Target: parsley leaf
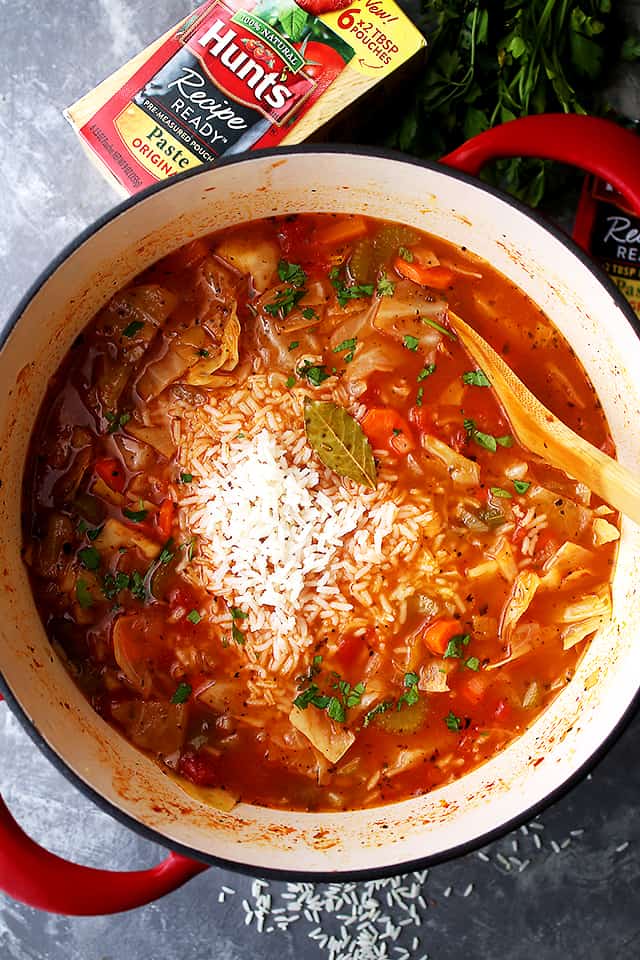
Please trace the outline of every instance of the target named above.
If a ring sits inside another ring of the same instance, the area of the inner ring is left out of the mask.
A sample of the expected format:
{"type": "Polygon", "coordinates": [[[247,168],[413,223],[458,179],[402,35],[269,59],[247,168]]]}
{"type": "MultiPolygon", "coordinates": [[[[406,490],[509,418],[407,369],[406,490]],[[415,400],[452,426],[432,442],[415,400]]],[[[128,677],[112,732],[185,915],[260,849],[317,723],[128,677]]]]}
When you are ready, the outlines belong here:
{"type": "Polygon", "coordinates": [[[146,509],[143,509],[135,511],[128,508],[123,508],[123,513],[125,517],[133,522],[140,522],[144,521],[147,516],[148,512],[146,509]]]}
{"type": "Polygon", "coordinates": [[[100,567],[101,561],[101,557],[98,551],[95,547],[85,547],[78,552],[78,558],[83,567],[87,570],[91,571],[95,571],[100,567]]]}
{"type": "Polygon", "coordinates": [[[522,495],[522,494],[526,493],[530,486],[531,486],[531,482],[527,481],[517,480],[513,480],[513,485],[517,493],[522,495]]]}
{"type": "Polygon", "coordinates": [[[303,287],[307,279],[305,272],[300,265],[288,262],[284,260],[280,260],[277,268],[279,277],[282,282],[288,283],[297,288],[303,287]]]}
{"type": "Polygon", "coordinates": [[[503,488],[495,486],[491,486],[490,489],[491,494],[498,498],[512,499],[512,494],[508,491],[503,488]]]}
{"type": "Polygon", "coordinates": [[[441,324],[431,318],[420,316],[421,322],[432,327],[453,341],[457,341],[457,336],[453,332],[449,330],[441,324]]]}
{"type": "Polygon", "coordinates": [[[158,558],[158,563],[161,565],[168,565],[171,561],[175,554],[172,548],[174,544],[171,537],[164,546],[158,558]]]}
{"type": "Polygon", "coordinates": [[[123,330],[122,335],[128,338],[134,337],[145,325],[143,321],[133,321],[123,330]]]}
{"type": "Polygon", "coordinates": [[[333,720],[340,723],[344,723],[346,719],[346,712],[345,707],[336,696],[330,698],[329,702],[327,705],[327,715],[333,720]]]}
{"type": "Polygon", "coordinates": [[[178,686],[170,701],[173,704],[182,704],[186,702],[191,695],[192,691],[191,685],[185,682],[181,682],[178,686]]]}
{"type": "Polygon", "coordinates": [[[147,594],[143,576],[136,570],[134,570],[131,575],[130,580],[130,590],[133,597],[145,603],[147,599],[147,594]]]}
{"type": "Polygon", "coordinates": [[[302,309],[301,314],[304,319],[310,321],[316,319],[320,319],[315,309],[309,306],[302,309]]]}
{"type": "Polygon", "coordinates": [[[320,365],[305,361],[297,370],[298,376],[302,378],[306,378],[313,386],[318,387],[331,376],[324,365],[320,365]]]}
{"type": "Polygon", "coordinates": [[[465,372],[462,376],[462,380],[464,384],[482,387],[490,387],[491,385],[489,380],[484,372],[480,369],[465,372]]]}
{"type": "Polygon", "coordinates": [[[201,621],[202,617],[197,609],[192,609],[188,614],[186,618],[189,621],[193,624],[196,625],[201,621]]]}
{"type": "Polygon", "coordinates": [[[288,315],[303,297],[306,291],[302,289],[297,289],[290,287],[283,290],[278,291],[274,300],[270,303],[264,305],[264,311],[271,316],[284,318],[288,315]]]}
{"type": "Polygon", "coordinates": [[[343,341],[336,347],[333,350],[334,353],[338,353],[346,351],[354,351],[356,347],[357,341],[357,337],[352,337],[354,338],[347,339],[343,341]]]}
{"type": "MultiPolygon", "coordinates": [[[[288,351],[292,351],[299,347],[299,341],[291,341],[288,347],[288,351]]],[[[304,312],[303,310],[303,316],[304,314],[305,310],[304,312]]]]}
{"type": "Polygon", "coordinates": [[[376,291],[379,296],[393,296],[395,289],[395,284],[383,273],[378,281],[376,291]]]}
{"type": "Polygon", "coordinates": [[[496,452],[498,445],[505,447],[511,447],[514,441],[510,435],[496,437],[478,430],[474,420],[467,418],[463,422],[464,427],[470,439],[472,439],[480,446],[492,452],[496,452]]]}
{"type": "Polygon", "coordinates": [[[233,620],[244,620],[248,618],[248,614],[240,609],[236,607],[231,607],[230,610],[233,620]]]}
{"type": "Polygon", "coordinates": [[[464,665],[469,669],[476,672],[479,670],[480,662],[477,657],[471,657],[466,660],[464,665]]]}
{"type": "Polygon", "coordinates": [[[83,609],[87,609],[93,606],[94,600],[87,583],[84,579],[79,578],[76,583],[76,596],[79,606],[83,609]]]}
{"type": "Polygon", "coordinates": [[[434,373],[436,369],[436,365],[434,363],[430,363],[425,365],[418,375],[417,380],[419,382],[421,382],[434,373]]]}
{"type": "Polygon", "coordinates": [[[193,480],[193,475],[190,473],[182,472],[180,475],[180,482],[186,484],[190,484],[193,480]]]}
{"type": "Polygon", "coordinates": [[[457,732],[461,730],[462,726],[462,720],[453,713],[453,711],[449,711],[449,713],[445,719],[445,723],[448,729],[453,732],[457,732]]]}
{"type": "Polygon", "coordinates": [[[286,387],[290,389],[296,384],[296,378],[294,375],[290,375],[287,379],[285,383],[286,387]]]}
{"type": "Polygon", "coordinates": [[[419,698],[419,694],[417,686],[419,679],[418,675],[414,672],[407,672],[404,677],[404,685],[407,689],[400,697],[397,702],[397,710],[400,710],[403,704],[411,706],[418,702],[419,698]]]}
{"type": "Polygon", "coordinates": [[[403,338],[403,346],[410,351],[415,352],[419,345],[419,339],[413,336],[409,335],[405,335],[403,338]]]}
{"type": "Polygon", "coordinates": [[[424,389],[421,385],[418,389],[416,396],[415,405],[421,408],[423,400],[424,389]]]}
{"type": "Polygon", "coordinates": [[[131,419],[131,414],[127,412],[124,412],[119,415],[111,411],[106,411],[104,415],[109,424],[108,431],[110,434],[114,433],[119,429],[125,426],[131,419]]]}
{"type": "Polygon", "coordinates": [[[363,721],[363,727],[367,727],[376,716],[386,712],[393,707],[393,700],[386,700],[379,703],[365,714],[363,721]]]}
{"type": "Polygon", "coordinates": [[[245,644],[246,640],[246,636],[239,628],[234,620],[232,627],[232,637],[235,643],[241,646],[245,644]]]}
{"type": "Polygon", "coordinates": [[[443,659],[453,658],[460,659],[463,657],[464,648],[470,643],[470,634],[461,634],[451,638],[443,655],[443,659]]]}
{"type": "Polygon", "coordinates": [[[330,281],[336,292],[338,302],[340,306],[344,308],[349,300],[362,298],[368,296],[372,296],[374,289],[374,284],[356,284],[348,285],[340,277],[340,271],[337,266],[332,268],[329,274],[330,281]]]}
{"type": "Polygon", "coordinates": [[[408,263],[412,263],[414,259],[414,256],[411,250],[401,245],[398,250],[398,254],[401,259],[408,263]]]}
{"type": "Polygon", "coordinates": [[[103,529],[104,525],[93,529],[87,530],[85,525],[86,534],[89,540],[94,541],[98,538],[101,533],[103,529]]]}

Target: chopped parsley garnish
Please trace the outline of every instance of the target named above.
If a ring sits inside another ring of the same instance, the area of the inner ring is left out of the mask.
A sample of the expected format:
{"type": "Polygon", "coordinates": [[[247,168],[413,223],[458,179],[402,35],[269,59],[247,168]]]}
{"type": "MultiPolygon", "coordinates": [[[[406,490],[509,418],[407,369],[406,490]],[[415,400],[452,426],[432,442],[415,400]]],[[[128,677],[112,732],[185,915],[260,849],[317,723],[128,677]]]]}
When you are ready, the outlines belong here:
{"type": "Polygon", "coordinates": [[[434,328],[453,341],[457,341],[456,335],[445,327],[433,319],[422,316],[420,319],[424,323],[434,328]]]}
{"type": "Polygon", "coordinates": [[[231,607],[230,610],[233,620],[244,620],[248,618],[248,614],[236,607],[231,607]]]}
{"type": "Polygon", "coordinates": [[[115,575],[108,573],[104,576],[103,582],[102,591],[106,599],[113,600],[119,592],[130,587],[130,576],[126,573],[119,571],[115,575]]]}
{"type": "Polygon", "coordinates": [[[310,306],[303,308],[301,312],[304,319],[310,321],[315,319],[319,319],[318,315],[315,309],[310,306]]]}
{"type": "MultiPolygon", "coordinates": [[[[288,347],[288,351],[293,351],[299,347],[299,341],[291,341],[288,347]]],[[[306,311],[303,311],[303,315],[304,313],[306,311]]]]}
{"type": "Polygon", "coordinates": [[[87,570],[91,571],[95,571],[100,567],[101,559],[99,552],[95,547],[84,547],[78,553],[78,558],[83,567],[87,570]]]}
{"type": "Polygon", "coordinates": [[[482,387],[490,387],[491,385],[489,380],[484,372],[480,369],[465,372],[462,376],[462,380],[464,384],[482,387]]]}
{"type": "Polygon", "coordinates": [[[326,709],[330,719],[340,723],[344,723],[346,719],[346,710],[344,705],[337,697],[333,696],[330,699],[326,709]]]}
{"type": "Polygon", "coordinates": [[[378,281],[376,291],[379,296],[393,296],[395,289],[395,284],[384,273],[378,281]]]}
{"type": "Polygon", "coordinates": [[[520,480],[513,480],[513,485],[515,489],[518,494],[522,494],[526,493],[530,486],[532,482],[520,480]]]}
{"type": "Polygon", "coordinates": [[[296,377],[292,375],[291,375],[287,378],[286,383],[286,385],[289,389],[293,387],[296,383],[296,377]]]}
{"type": "Polygon", "coordinates": [[[136,523],[144,521],[147,516],[148,512],[146,509],[132,510],[128,508],[124,508],[123,513],[126,518],[136,523]]]}
{"type": "Polygon", "coordinates": [[[279,277],[282,282],[288,283],[295,287],[303,287],[307,278],[305,272],[300,265],[288,262],[284,260],[280,260],[277,268],[279,277]]]}
{"type": "Polygon", "coordinates": [[[393,700],[386,700],[379,703],[365,714],[363,721],[363,727],[367,727],[376,716],[386,712],[393,707],[393,700]]]}
{"type": "Polygon", "coordinates": [[[492,452],[496,452],[498,445],[505,447],[511,447],[513,444],[513,438],[509,435],[498,437],[479,431],[473,419],[466,419],[462,422],[469,438],[473,440],[480,446],[492,452]]]}
{"type": "Polygon", "coordinates": [[[190,473],[182,472],[180,475],[180,482],[186,484],[190,484],[193,480],[193,475],[190,473]]]}
{"type": "Polygon", "coordinates": [[[461,634],[453,637],[449,640],[447,647],[443,655],[443,659],[453,658],[460,659],[463,657],[464,649],[470,642],[470,634],[461,634]]]}
{"type": "Polygon", "coordinates": [[[453,711],[449,711],[449,713],[445,719],[445,723],[448,729],[453,732],[459,732],[462,728],[462,720],[453,713],[453,711]]]}
{"type": "Polygon", "coordinates": [[[246,639],[245,634],[241,631],[234,620],[232,627],[232,637],[235,643],[241,646],[245,645],[246,639]]]}
{"type": "Polygon", "coordinates": [[[173,550],[173,540],[171,537],[164,546],[158,558],[158,563],[162,565],[168,565],[171,561],[175,554],[173,550]]]}
{"type": "Polygon", "coordinates": [[[473,671],[478,671],[480,666],[480,660],[476,657],[471,657],[466,660],[464,666],[473,671]]]}
{"type": "MultiPolygon", "coordinates": [[[[89,540],[94,541],[98,538],[103,529],[103,525],[93,529],[88,530],[85,525],[86,534],[89,540]]],[[[80,530],[80,526],[78,529],[80,530]]]]}
{"type": "Polygon", "coordinates": [[[302,378],[306,378],[312,385],[318,387],[331,376],[324,365],[320,365],[305,361],[297,370],[298,376],[302,378]]]}
{"type": "Polygon", "coordinates": [[[191,695],[192,691],[191,685],[185,682],[181,682],[178,686],[170,701],[173,704],[182,704],[186,702],[191,695]]]}
{"type": "Polygon", "coordinates": [[[130,580],[130,586],[129,588],[133,596],[140,601],[145,602],[147,598],[147,595],[143,576],[136,570],[134,570],[131,575],[130,580]]]}
{"type": "Polygon", "coordinates": [[[415,405],[419,407],[422,406],[424,391],[424,389],[421,385],[418,389],[416,396],[415,405]]]}
{"type": "Polygon", "coordinates": [[[340,306],[344,308],[349,300],[362,298],[373,294],[374,288],[374,284],[359,284],[347,285],[340,277],[340,269],[336,266],[331,269],[329,275],[329,279],[336,292],[338,302],[340,306]]]}
{"type": "Polygon", "coordinates": [[[300,709],[305,709],[311,704],[318,709],[327,711],[329,718],[337,722],[342,723],[346,722],[347,710],[356,706],[360,703],[366,688],[365,682],[361,681],[352,687],[350,683],[340,679],[338,674],[334,674],[336,681],[332,684],[337,693],[328,695],[322,692],[319,686],[313,681],[313,677],[320,672],[322,657],[319,655],[314,657],[312,665],[307,676],[303,678],[303,682],[308,682],[309,686],[296,697],[292,703],[300,709]]]}
{"type": "Polygon", "coordinates": [[[333,353],[338,353],[342,352],[355,350],[357,342],[357,337],[352,337],[354,338],[346,339],[333,349],[333,353]]]}
{"type": "Polygon", "coordinates": [[[403,346],[410,351],[415,352],[419,345],[419,339],[413,336],[409,335],[405,335],[403,338],[403,346]]]}
{"type": "Polygon", "coordinates": [[[87,583],[83,578],[78,578],[76,585],[76,595],[79,606],[83,609],[87,609],[93,606],[94,600],[87,583]]]}
{"type": "Polygon", "coordinates": [[[288,315],[302,298],[305,294],[305,290],[296,289],[292,287],[278,291],[274,300],[270,303],[264,305],[264,311],[270,315],[284,317],[288,315]]]}
{"type": "Polygon", "coordinates": [[[145,325],[143,321],[133,321],[123,330],[122,335],[129,338],[134,337],[145,325]]]}
{"type": "Polygon", "coordinates": [[[187,559],[190,561],[193,560],[196,541],[195,536],[191,540],[182,545],[183,549],[185,549],[187,555],[187,559]]]}
{"type": "Polygon", "coordinates": [[[414,259],[414,256],[411,250],[401,245],[398,250],[398,254],[401,259],[408,263],[412,263],[414,259]]]}
{"type": "Polygon", "coordinates": [[[192,624],[197,625],[202,619],[201,615],[197,609],[192,609],[187,615],[186,619],[192,623],[192,624]]]}
{"type": "Polygon", "coordinates": [[[512,494],[508,491],[503,488],[495,486],[491,486],[490,489],[491,494],[498,498],[512,499],[512,494]]]}
{"type": "Polygon", "coordinates": [[[209,358],[210,354],[208,350],[204,348],[200,348],[199,350],[198,348],[198,355],[203,358],[209,358]]]}
{"type": "Polygon", "coordinates": [[[131,420],[131,413],[125,412],[119,415],[111,411],[106,411],[104,415],[109,424],[108,431],[110,433],[114,433],[119,429],[125,426],[131,420]]]}
{"type": "Polygon", "coordinates": [[[421,382],[434,373],[436,369],[436,365],[434,363],[430,363],[424,366],[418,375],[417,380],[419,382],[421,382]]]}
{"type": "Polygon", "coordinates": [[[393,428],[392,432],[394,436],[399,436],[402,432],[403,431],[399,428],[393,428]]]}
{"type": "Polygon", "coordinates": [[[397,710],[400,710],[403,704],[411,706],[418,702],[419,698],[418,686],[419,676],[414,672],[407,672],[404,677],[404,684],[406,691],[399,697],[397,704],[397,710]]]}

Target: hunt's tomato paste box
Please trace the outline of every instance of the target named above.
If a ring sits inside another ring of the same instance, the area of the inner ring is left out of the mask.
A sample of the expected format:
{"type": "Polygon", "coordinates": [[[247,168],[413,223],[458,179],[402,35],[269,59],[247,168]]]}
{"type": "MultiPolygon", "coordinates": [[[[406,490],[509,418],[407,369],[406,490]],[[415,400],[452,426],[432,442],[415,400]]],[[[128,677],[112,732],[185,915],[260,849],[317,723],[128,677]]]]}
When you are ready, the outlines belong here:
{"type": "Polygon", "coordinates": [[[302,142],[425,48],[425,39],[392,0],[214,0],[210,0],[65,112],[92,156],[128,195],[160,180],[218,158],[261,147],[302,142]]]}

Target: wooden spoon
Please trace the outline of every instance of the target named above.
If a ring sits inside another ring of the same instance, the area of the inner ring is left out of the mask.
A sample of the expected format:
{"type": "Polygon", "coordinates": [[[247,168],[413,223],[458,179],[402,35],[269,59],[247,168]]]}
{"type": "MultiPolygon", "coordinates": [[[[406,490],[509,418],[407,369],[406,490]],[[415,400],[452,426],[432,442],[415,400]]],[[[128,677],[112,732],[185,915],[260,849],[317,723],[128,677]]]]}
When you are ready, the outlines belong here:
{"type": "Polygon", "coordinates": [[[640,524],[640,479],[616,461],[581,437],[552,414],[525,386],[493,348],[461,318],[449,309],[448,314],[450,323],[462,344],[473,359],[484,371],[502,404],[519,442],[553,466],[586,485],[606,502],[640,524]]]}

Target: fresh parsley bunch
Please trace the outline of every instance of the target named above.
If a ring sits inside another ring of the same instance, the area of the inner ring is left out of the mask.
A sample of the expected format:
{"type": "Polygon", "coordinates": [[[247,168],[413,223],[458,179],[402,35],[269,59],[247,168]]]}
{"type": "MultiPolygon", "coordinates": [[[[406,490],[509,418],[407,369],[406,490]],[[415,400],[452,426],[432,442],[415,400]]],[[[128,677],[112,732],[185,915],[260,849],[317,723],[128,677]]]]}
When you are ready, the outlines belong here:
{"type": "MultiPolygon", "coordinates": [[[[601,114],[609,112],[601,94],[606,71],[620,60],[636,60],[640,55],[640,42],[636,36],[624,37],[613,15],[613,0],[498,0],[423,0],[425,34],[429,39],[429,58],[414,99],[393,136],[393,144],[403,150],[429,158],[437,158],[489,127],[523,116],[545,112],[588,113],[601,114]]],[[[516,158],[497,162],[495,169],[485,171],[484,178],[499,184],[530,205],[537,206],[548,191],[563,188],[567,174],[547,161],[516,158]]]]}

